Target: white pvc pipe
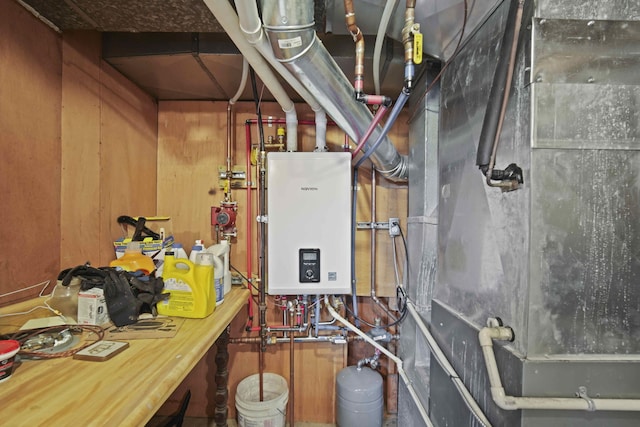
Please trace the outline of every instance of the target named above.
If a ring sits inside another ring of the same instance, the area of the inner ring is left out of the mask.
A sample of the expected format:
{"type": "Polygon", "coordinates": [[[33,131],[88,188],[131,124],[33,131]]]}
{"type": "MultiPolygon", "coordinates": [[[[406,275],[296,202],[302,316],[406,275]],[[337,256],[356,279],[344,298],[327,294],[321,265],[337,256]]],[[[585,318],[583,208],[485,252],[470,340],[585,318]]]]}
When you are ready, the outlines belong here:
{"type": "Polygon", "coordinates": [[[532,409],[553,410],[620,411],[640,411],[640,399],[591,398],[587,396],[577,397],[518,397],[506,395],[505,391],[502,385],[498,368],[493,349],[493,340],[512,340],[514,331],[506,327],[485,327],[479,331],[479,339],[484,355],[490,383],[492,397],[497,406],[506,410],[532,409]]]}
{"type": "MultiPolygon", "coordinates": [[[[324,117],[324,129],[316,130],[316,151],[327,151],[325,150],[318,150],[318,142],[319,134],[326,143],[326,115],[323,109],[317,100],[297,78],[279,61],[275,57],[272,49],[263,30],[256,3],[243,0],[238,1],[234,1],[238,12],[239,26],[248,41],[264,58],[287,82],[304,100],[312,109],[316,114],[316,127],[318,127],[318,119],[324,117]]],[[[295,149],[289,145],[289,139],[290,131],[287,134],[288,141],[287,146],[287,151],[297,151],[297,143],[295,149]]]]}
{"type": "Polygon", "coordinates": [[[291,152],[297,151],[297,127],[298,123],[297,116],[294,109],[292,112],[285,112],[285,117],[287,132],[286,136],[287,140],[286,145],[286,151],[291,152]]]}
{"type": "Polygon", "coordinates": [[[383,11],[375,42],[373,57],[373,78],[375,91],[376,95],[380,95],[381,91],[380,82],[380,60],[384,39],[391,15],[397,4],[398,0],[388,0],[383,11]]]}
{"type": "Polygon", "coordinates": [[[389,351],[359,329],[342,317],[331,305],[326,294],[324,298],[325,305],[332,316],[346,327],[358,335],[383,353],[396,364],[398,371],[421,415],[424,421],[428,427],[434,427],[434,426],[427,412],[419,398],[411,382],[403,368],[403,361],[389,351]]]}
{"type": "Polygon", "coordinates": [[[328,151],[326,143],[327,118],[324,109],[320,108],[318,110],[314,110],[315,114],[316,138],[316,143],[314,151],[319,152],[324,152],[328,151]]]}
{"type": "Polygon", "coordinates": [[[204,0],[204,2],[216,18],[225,31],[270,91],[285,113],[295,114],[295,109],[294,104],[264,59],[247,41],[238,24],[238,18],[235,12],[227,1],[213,0],[204,0]]]}
{"type": "Polygon", "coordinates": [[[455,370],[428,329],[411,301],[407,301],[407,309],[425,338],[431,352],[438,363],[450,378],[463,398],[467,406],[472,412],[479,422],[488,427],[492,426],[491,424],[455,370]]]}
{"type": "Polygon", "coordinates": [[[229,101],[231,105],[235,104],[240,97],[244,91],[246,84],[248,75],[248,71],[249,67],[247,59],[243,57],[243,65],[242,72],[241,81],[237,90],[235,94],[229,101]]]}

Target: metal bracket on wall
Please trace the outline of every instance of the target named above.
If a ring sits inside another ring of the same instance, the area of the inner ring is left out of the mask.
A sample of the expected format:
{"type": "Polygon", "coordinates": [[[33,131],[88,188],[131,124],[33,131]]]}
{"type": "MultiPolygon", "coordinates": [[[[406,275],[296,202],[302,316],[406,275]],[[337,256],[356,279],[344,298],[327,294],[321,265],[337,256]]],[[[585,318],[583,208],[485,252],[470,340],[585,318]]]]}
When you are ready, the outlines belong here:
{"type": "Polygon", "coordinates": [[[388,230],[389,228],[389,222],[357,222],[357,228],[358,230],[365,229],[388,230]]]}
{"type": "Polygon", "coordinates": [[[399,218],[389,218],[389,222],[357,222],[357,229],[362,230],[362,229],[367,230],[375,229],[376,230],[389,230],[389,234],[393,237],[399,235],[400,235],[399,224],[399,218]]]}

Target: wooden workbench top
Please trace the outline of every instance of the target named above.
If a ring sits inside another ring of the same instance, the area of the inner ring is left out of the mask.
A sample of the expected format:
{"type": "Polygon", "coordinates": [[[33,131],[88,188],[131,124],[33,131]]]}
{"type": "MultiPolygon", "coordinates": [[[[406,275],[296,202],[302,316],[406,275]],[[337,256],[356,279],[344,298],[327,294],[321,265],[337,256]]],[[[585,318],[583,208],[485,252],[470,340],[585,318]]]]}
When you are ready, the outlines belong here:
{"type": "Polygon", "coordinates": [[[130,347],[111,359],[103,362],[86,361],[69,358],[23,361],[8,380],[0,384],[0,425],[13,427],[26,426],[144,426],[208,350],[247,301],[249,290],[234,288],[225,298],[224,303],[217,307],[213,314],[204,319],[187,319],[174,338],[130,340],[130,347]]]}

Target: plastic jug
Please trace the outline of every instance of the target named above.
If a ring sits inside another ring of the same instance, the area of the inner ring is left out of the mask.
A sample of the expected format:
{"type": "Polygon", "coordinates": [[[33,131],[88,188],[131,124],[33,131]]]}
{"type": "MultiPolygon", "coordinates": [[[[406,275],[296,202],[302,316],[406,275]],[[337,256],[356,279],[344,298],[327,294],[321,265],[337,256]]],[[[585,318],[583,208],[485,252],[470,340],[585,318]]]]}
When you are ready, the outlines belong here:
{"type": "Polygon", "coordinates": [[[174,253],[174,257],[177,259],[187,259],[189,258],[181,243],[175,242],[174,242],[172,246],[173,251],[174,253]]]}
{"type": "Polygon", "coordinates": [[[170,293],[169,300],[157,304],[158,313],[162,315],[191,318],[205,318],[214,311],[216,304],[216,293],[213,284],[214,265],[195,264],[186,259],[180,258],[176,259],[173,252],[166,252],[163,273],[164,291],[170,293]]]}
{"type": "MultiPolygon", "coordinates": [[[[224,292],[222,295],[218,295],[218,299],[221,303],[224,298],[224,294],[228,293],[231,289],[231,280],[229,256],[230,250],[230,246],[228,240],[223,240],[218,244],[206,248],[206,252],[213,254],[215,258],[217,258],[222,268],[221,276],[223,284],[224,292]]],[[[220,271],[220,268],[217,264],[214,268],[220,271]]],[[[217,273],[215,277],[219,277],[217,273]]]]}
{"type": "Polygon", "coordinates": [[[223,266],[222,261],[211,253],[209,252],[202,252],[196,255],[197,260],[196,265],[208,265],[213,266],[213,279],[211,286],[215,289],[216,299],[216,306],[222,302],[224,298],[223,266]]]}
{"type": "Polygon", "coordinates": [[[216,293],[216,306],[220,304],[224,301],[225,290],[224,283],[224,266],[222,260],[217,256],[213,256],[214,270],[214,285],[216,293]]]}
{"type": "Polygon", "coordinates": [[[144,274],[148,275],[156,269],[155,265],[152,258],[142,253],[140,242],[129,242],[123,256],[110,262],[110,267],[119,267],[126,271],[134,272],[140,270],[144,272],[144,274]]]}
{"type": "Polygon", "coordinates": [[[189,255],[189,260],[193,263],[197,263],[197,259],[196,258],[198,254],[199,254],[204,250],[204,246],[202,240],[195,240],[195,242],[189,255]]]}

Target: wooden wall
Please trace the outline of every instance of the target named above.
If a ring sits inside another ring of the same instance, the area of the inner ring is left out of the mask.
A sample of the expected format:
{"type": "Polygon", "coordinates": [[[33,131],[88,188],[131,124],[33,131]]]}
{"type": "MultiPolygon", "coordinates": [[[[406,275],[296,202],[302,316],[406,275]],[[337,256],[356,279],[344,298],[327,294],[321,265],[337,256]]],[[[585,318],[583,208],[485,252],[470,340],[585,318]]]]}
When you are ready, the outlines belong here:
{"type": "Polygon", "coordinates": [[[119,215],[155,215],[156,202],[157,140],[157,103],[149,96],[106,63],[101,60],[101,38],[98,32],[65,32],[63,40],[62,95],[62,192],[61,243],[62,269],[89,261],[96,266],[106,265],[115,257],[112,241],[124,234],[116,220],[119,215]]]}
{"type": "MultiPolygon", "coordinates": [[[[226,167],[227,123],[227,102],[164,101],[159,103],[158,126],[158,214],[171,216],[172,231],[176,240],[189,248],[195,239],[204,239],[206,246],[214,243],[215,234],[210,224],[210,206],[218,206],[223,197],[218,180],[218,167],[226,167]]],[[[336,373],[347,365],[347,346],[328,344],[295,344],[296,420],[334,423],[334,386],[336,373]]],[[[205,398],[215,390],[214,374],[215,369],[213,349],[174,394],[162,411],[167,414],[175,410],[187,389],[191,389],[193,398],[188,414],[192,416],[213,416],[213,403],[205,398]]],[[[358,292],[364,316],[370,321],[384,313],[371,304],[366,296],[370,295],[370,231],[357,231],[357,260],[358,292]]],[[[235,417],[233,398],[238,383],[247,376],[258,372],[258,345],[230,344],[230,417],[235,417]]],[[[389,217],[406,218],[406,186],[392,183],[378,176],[376,199],[376,221],[387,221],[389,217]]],[[[252,214],[246,211],[246,189],[233,190],[233,200],[238,202],[238,237],[233,240],[231,264],[244,273],[247,269],[246,248],[246,217],[250,216],[254,241],[257,200],[254,193],[252,214]]],[[[378,231],[376,248],[377,270],[377,295],[381,297],[395,297],[395,290],[390,238],[387,231],[378,231]]],[[[256,118],[254,103],[238,103],[233,108],[234,136],[232,140],[233,164],[245,169],[246,159],[245,121],[256,118]]],[[[278,373],[289,379],[289,344],[279,344],[268,348],[265,371],[278,373]]],[[[362,170],[357,212],[358,221],[371,221],[371,171],[362,170]]],[[[405,153],[408,131],[404,113],[391,131],[392,141],[405,153]]],[[[315,143],[315,130],[313,126],[300,125],[299,130],[299,150],[311,151],[315,143]]],[[[329,126],[326,142],[332,151],[339,150],[344,141],[344,134],[335,126],[329,126]]],[[[357,360],[373,353],[371,346],[355,343],[349,347],[349,359],[357,360]]],[[[258,336],[245,333],[246,313],[242,313],[231,326],[231,337],[258,336]]],[[[282,111],[276,103],[261,104],[262,118],[283,118],[282,111]]],[[[297,105],[298,120],[313,120],[313,112],[305,106],[297,105]]],[[[283,323],[270,298],[269,322],[283,323]]],[[[265,139],[276,134],[276,126],[264,125],[265,139]]],[[[255,240],[253,244],[252,270],[255,274],[258,266],[255,240]]],[[[251,143],[258,143],[258,127],[251,125],[251,143]]],[[[384,369],[392,375],[394,367],[384,369]]],[[[254,311],[257,320],[257,307],[254,311]]]]}
{"type": "MultiPolygon", "coordinates": [[[[113,257],[112,240],[122,235],[115,218],[120,215],[171,215],[174,236],[188,246],[198,237],[211,245],[210,209],[222,200],[217,177],[218,166],[226,165],[226,102],[156,102],[100,59],[100,35],[88,32],[57,34],[11,0],[0,0],[0,164],[4,179],[0,181],[0,198],[4,203],[0,234],[8,249],[0,259],[0,295],[56,276],[60,269],[90,261],[95,265],[106,265],[113,257]]],[[[296,419],[308,421],[334,422],[334,382],[336,373],[347,364],[347,347],[328,344],[296,344],[296,419]]],[[[180,387],[166,408],[180,400],[186,387],[194,393],[189,415],[202,416],[213,415],[214,366],[211,352],[180,387]]],[[[381,312],[370,304],[370,231],[357,231],[357,284],[364,315],[371,321],[381,312]]],[[[234,417],[233,396],[239,380],[258,371],[257,345],[230,345],[230,417],[234,417]]],[[[390,217],[406,217],[406,188],[378,178],[376,220],[385,221],[390,217]]],[[[379,297],[394,297],[393,265],[390,261],[390,244],[386,232],[378,232],[376,290],[379,297]]],[[[246,272],[246,234],[244,227],[247,216],[244,189],[234,190],[233,197],[239,202],[238,237],[233,243],[232,265],[246,272]]],[[[253,103],[240,103],[235,106],[234,164],[245,165],[244,121],[255,116],[253,103]]],[[[289,346],[280,344],[268,348],[266,370],[288,376],[289,346]]],[[[358,221],[370,221],[370,173],[362,170],[358,200],[358,221]]],[[[406,152],[407,117],[401,116],[391,134],[401,152],[406,152]]],[[[311,150],[314,145],[314,128],[300,126],[300,150],[311,150]]],[[[349,345],[349,363],[371,353],[371,349],[361,344],[349,345]]],[[[246,336],[244,312],[231,325],[232,337],[246,336]]],[[[333,150],[344,142],[344,134],[330,126],[327,137],[333,150]]],[[[38,294],[39,288],[0,299],[0,306],[38,294]]],[[[277,105],[263,104],[263,117],[283,115],[277,105]]],[[[314,119],[308,108],[298,106],[299,119],[314,119]]],[[[279,324],[278,309],[270,308],[269,320],[279,324]]],[[[275,135],[275,127],[264,126],[266,135],[275,135]]],[[[257,126],[252,126],[252,140],[257,141],[257,126]]],[[[257,258],[253,256],[253,270],[257,270],[257,258]]]]}
{"type": "MultiPolygon", "coordinates": [[[[60,35],[45,25],[12,0],[0,0],[0,145],[2,149],[0,163],[4,179],[0,181],[0,198],[4,203],[0,232],[0,238],[11,246],[0,259],[0,295],[43,281],[55,279],[61,269],[89,261],[94,265],[106,265],[114,256],[112,241],[123,234],[115,219],[122,214],[142,215],[155,214],[156,204],[157,137],[157,105],[154,100],[100,59],[100,34],[93,32],[73,32],[60,35]]],[[[40,287],[0,298],[0,305],[38,295],[40,287]]]]}
{"type": "MultiPolygon", "coordinates": [[[[12,0],[0,0],[0,169],[2,176],[0,183],[0,199],[3,205],[0,217],[0,238],[6,248],[0,258],[0,295],[56,277],[60,266],[61,165],[60,161],[61,151],[60,119],[61,111],[61,41],[58,35],[40,23],[28,12],[12,0]]],[[[40,288],[2,298],[0,304],[39,293],[40,288]]]]}

